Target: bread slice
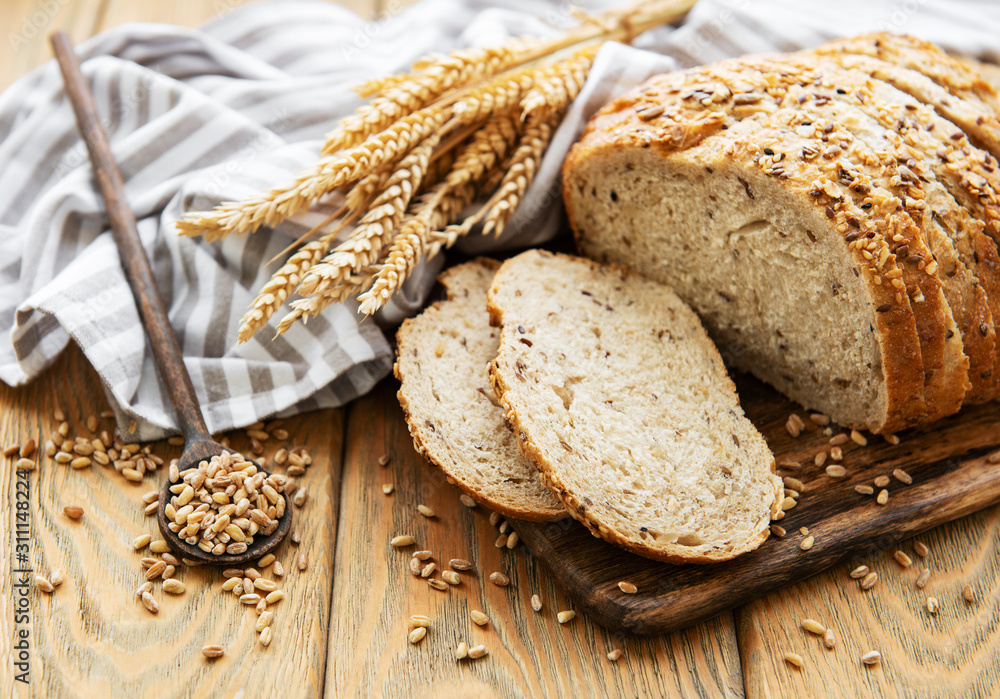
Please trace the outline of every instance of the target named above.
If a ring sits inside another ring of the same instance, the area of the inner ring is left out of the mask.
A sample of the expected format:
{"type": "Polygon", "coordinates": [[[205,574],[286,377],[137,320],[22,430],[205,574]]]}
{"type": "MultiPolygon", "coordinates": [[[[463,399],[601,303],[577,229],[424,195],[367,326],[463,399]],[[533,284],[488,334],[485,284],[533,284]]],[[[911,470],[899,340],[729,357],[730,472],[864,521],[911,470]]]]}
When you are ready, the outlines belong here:
{"type": "MultiPolygon", "coordinates": [[[[668,282],[697,312],[732,364],[765,380],[807,407],[825,412],[841,424],[886,433],[917,424],[925,418],[923,338],[943,357],[945,318],[925,307],[919,285],[907,285],[894,251],[906,242],[925,251],[922,236],[891,194],[870,186],[870,168],[850,147],[855,138],[840,124],[814,125],[805,114],[774,115],[781,108],[763,90],[736,91],[713,75],[692,86],[676,75],[656,79],[603,109],[568,156],[563,173],[564,201],[581,251],[595,259],[626,264],[648,277],[668,282]],[[937,324],[939,337],[921,338],[917,336],[916,312],[927,329],[937,324]],[[859,178],[842,179],[841,161],[859,178]],[[840,157],[825,156],[833,144],[840,157]]],[[[770,90],[799,84],[795,75],[775,75],[770,90]]]]}
{"type": "Polygon", "coordinates": [[[544,482],[562,501],[569,512],[596,535],[646,557],[676,563],[725,561],[754,548],[768,537],[770,518],[780,512],[782,482],[774,473],[774,458],[761,435],[745,417],[720,356],[696,316],[668,287],[613,266],[602,266],[588,260],[539,251],[528,251],[502,264],[488,293],[491,321],[501,327],[499,352],[490,369],[491,380],[523,452],[538,464],[544,482]]]}
{"type": "Polygon", "coordinates": [[[404,322],[397,333],[397,360],[394,371],[401,385],[398,394],[416,449],[437,466],[473,499],[508,517],[533,521],[549,521],[567,515],[559,501],[541,484],[536,467],[522,455],[504,419],[489,382],[486,366],[496,355],[499,334],[490,326],[486,306],[486,292],[499,263],[492,260],[479,259],[449,269],[438,278],[447,290],[448,299],[432,305],[420,315],[404,322]]]}

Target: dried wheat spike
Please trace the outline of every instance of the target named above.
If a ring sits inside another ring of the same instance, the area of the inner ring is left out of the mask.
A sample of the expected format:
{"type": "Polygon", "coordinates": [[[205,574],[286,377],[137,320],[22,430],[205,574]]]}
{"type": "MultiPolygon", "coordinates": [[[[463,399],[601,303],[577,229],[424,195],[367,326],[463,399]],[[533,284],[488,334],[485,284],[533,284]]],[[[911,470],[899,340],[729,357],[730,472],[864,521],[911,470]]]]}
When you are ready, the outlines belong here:
{"type": "Polygon", "coordinates": [[[512,146],[517,142],[520,124],[516,118],[510,115],[499,114],[489,118],[482,127],[477,130],[458,153],[451,170],[445,180],[453,190],[467,183],[477,183],[482,181],[485,175],[502,161],[512,146]]]}
{"type": "MultiPolygon", "coordinates": [[[[425,68],[398,81],[383,81],[375,99],[370,103],[359,108],[356,113],[343,119],[327,137],[322,153],[329,154],[356,145],[372,134],[382,131],[403,116],[426,106],[448,91],[497,74],[518,60],[532,44],[518,38],[495,47],[469,49],[442,56],[432,56],[419,63],[425,68]]],[[[369,86],[363,85],[361,89],[367,93],[369,86]]]]}
{"type": "MultiPolygon", "coordinates": [[[[446,181],[438,185],[423,198],[414,214],[405,220],[377,274],[370,288],[358,297],[361,313],[368,315],[380,309],[405,281],[421,259],[427,257],[432,231],[443,226],[455,217],[470,203],[475,193],[475,183],[469,182],[453,187],[446,181]]],[[[442,248],[438,243],[434,248],[434,254],[442,248]]]]}
{"type": "Polygon", "coordinates": [[[534,177],[554,131],[564,112],[559,111],[547,122],[542,122],[529,126],[526,130],[495,193],[483,208],[486,212],[482,234],[487,235],[493,232],[497,237],[501,234],[534,177]]]}
{"type": "Polygon", "coordinates": [[[532,87],[536,76],[543,68],[533,66],[506,73],[489,81],[480,87],[472,89],[462,94],[452,107],[453,116],[462,123],[474,123],[486,118],[490,115],[512,109],[532,87]]]}
{"type": "Polygon", "coordinates": [[[413,196],[419,189],[431,155],[439,140],[439,136],[432,136],[401,160],[385,181],[383,190],[370,204],[367,212],[347,240],[340,245],[319,264],[312,268],[305,278],[299,291],[303,296],[324,292],[342,283],[361,269],[377,261],[382,249],[401,222],[413,196]]]}
{"type": "Polygon", "coordinates": [[[250,308],[241,320],[238,339],[239,344],[248,341],[259,329],[263,327],[288,296],[298,285],[308,271],[323,257],[333,240],[324,238],[306,244],[289,259],[271,278],[260,291],[250,308]]]}
{"type": "Polygon", "coordinates": [[[380,268],[380,264],[373,264],[344,279],[340,285],[325,294],[296,300],[291,303],[293,310],[287,314],[280,320],[276,329],[276,337],[286,333],[299,319],[305,324],[311,316],[315,316],[331,304],[342,303],[366,290],[373,282],[377,273],[380,268]]]}
{"type": "Polygon", "coordinates": [[[580,93],[601,44],[596,43],[575,52],[568,58],[548,66],[537,74],[533,86],[521,99],[522,119],[527,120],[533,113],[543,114],[562,110],[580,93]]]}
{"type": "Polygon", "coordinates": [[[418,111],[396,122],[391,128],[371,137],[360,145],[342,152],[338,155],[325,157],[315,166],[300,174],[292,185],[282,188],[277,188],[243,202],[224,204],[207,213],[192,213],[177,223],[180,232],[189,236],[203,235],[209,240],[219,239],[231,233],[250,233],[263,225],[272,226],[309,208],[317,199],[339,187],[355,182],[406,153],[414,146],[443,125],[448,115],[444,109],[434,108],[418,111]]]}

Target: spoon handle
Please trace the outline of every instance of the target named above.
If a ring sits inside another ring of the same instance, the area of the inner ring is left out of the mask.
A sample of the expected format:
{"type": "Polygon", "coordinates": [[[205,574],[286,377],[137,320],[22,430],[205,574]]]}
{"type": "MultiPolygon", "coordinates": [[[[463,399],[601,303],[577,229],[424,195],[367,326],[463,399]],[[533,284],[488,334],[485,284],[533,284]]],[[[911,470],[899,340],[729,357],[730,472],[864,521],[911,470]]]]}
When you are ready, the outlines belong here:
{"type": "Polygon", "coordinates": [[[89,86],[81,71],[79,60],[66,33],[60,30],[51,35],[50,40],[64,79],[66,93],[72,105],[81,134],[87,146],[125,274],[133,293],[165,389],[172,404],[184,438],[187,444],[210,439],[192,383],[183,361],[181,350],[155,283],[154,277],[136,228],[135,218],[126,200],[120,171],[112,155],[106,133],[101,125],[89,86]]]}

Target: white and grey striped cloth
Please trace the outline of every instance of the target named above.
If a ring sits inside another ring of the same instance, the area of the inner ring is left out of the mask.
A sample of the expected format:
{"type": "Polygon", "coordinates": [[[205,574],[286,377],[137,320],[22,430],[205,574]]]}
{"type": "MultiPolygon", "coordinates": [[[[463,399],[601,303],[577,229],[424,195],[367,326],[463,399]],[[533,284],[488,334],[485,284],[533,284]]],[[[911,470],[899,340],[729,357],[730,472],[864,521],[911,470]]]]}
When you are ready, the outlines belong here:
{"type": "MultiPolygon", "coordinates": [[[[474,0],[427,0],[369,23],[336,5],[323,2],[270,2],[230,11],[198,30],[150,24],[125,24],[77,47],[125,180],[127,196],[212,432],[242,426],[268,416],[342,404],[366,392],[391,369],[392,351],[377,323],[361,321],[353,305],[338,306],[273,342],[266,330],[248,344],[234,345],[240,316],[273,269],[262,264],[324,216],[320,210],[273,229],[215,244],[177,237],[173,224],[184,212],[243,197],[285,181],[316,160],[323,133],[361,102],[349,88],[364,79],[403,69],[423,53],[496,42],[510,35],[550,34],[571,21],[570,5],[552,0],[509,0],[500,6],[474,0]]],[[[84,149],[56,67],[51,62],[21,79],[0,96],[0,324],[10,341],[0,344],[0,379],[15,386],[36,377],[72,339],[98,371],[122,426],[136,419],[141,440],[157,438],[174,427],[106,222],[84,149]]],[[[1000,3],[947,0],[804,2],[797,0],[702,0],[680,29],[663,28],[639,38],[636,49],[612,44],[601,51],[584,91],[558,133],[534,185],[500,241],[470,238],[461,245],[477,252],[543,243],[559,232],[560,210],[557,181],[560,162],[587,118],[602,103],[655,73],[749,52],[794,49],[877,28],[909,32],[957,50],[992,58],[1000,57],[1000,3]]],[[[413,279],[382,319],[390,324],[420,307],[441,261],[435,260],[413,279]]],[[[609,2],[595,0],[581,7],[596,12],[609,2]]]]}

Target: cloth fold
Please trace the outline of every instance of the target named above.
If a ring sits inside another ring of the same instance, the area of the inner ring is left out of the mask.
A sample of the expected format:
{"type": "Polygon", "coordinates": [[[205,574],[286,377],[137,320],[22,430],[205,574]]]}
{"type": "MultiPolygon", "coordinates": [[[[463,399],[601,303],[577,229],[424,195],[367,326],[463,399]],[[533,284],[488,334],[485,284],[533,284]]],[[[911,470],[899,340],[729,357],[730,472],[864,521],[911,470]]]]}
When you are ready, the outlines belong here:
{"type": "MultiPolygon", "coordinates": [[[[286,181],[316,161],[324,132],[362,103],[350,87],[370,78],[404,69],[424,53],[495,43],[514,35],[551,35],[574,22],[569,6],[549,0],[508,0],[500,6],[472,0],[425,0],[369,23],[343,8],[324,2],[263,2],[227,12],[199,29],[147,24],[124,24],[77,47],[125,181],[126,194],[210,428],[214,433],[272,416],[343,404],[366,392],[392,369],[392,349],[378,323],[360,318],[353,303],[336,306],[274,341],[266,328],[247,344],[234,345],[240,317],[275,268],[264,263],[333,210],[333,201],[272,229],[213,243],[176,236],[174,224],[182,214],[251,195],[286,181]]],[[[0,380],[16,386],[39,375],[71,340],[78,344],[99,374],[122,429],[135,419],[141,441],[160,437],[175,429],[107,224],[86,153],[53,61],[25,76],[0,95],[0,325],[8,341],[0,344],[0,380]]],[[[789,0],[702,0],[679,28],[663,27],[640,36],[633,47],[610,43],[601,50],[584,89],[558,131],[528,193],[500,239],[471,236],[458,244],[465,252],[482,253],[544,243],[560,232],[559,170],[564,157],[590,115],[606,101],[657,73],[750,52],[798,49],[842,36],[877,30],[907,31],[951,49],[990,59],[1000,58],[1000,5],[966,0],[907,0],[889,5],[847,0],[834,4],[789,0]]],[[[420,308],[443,259],[424,264],[380,317],[389,326],[420,308]]],[[[587,11],[606,9],[611,3],[595,0],[580,6],[587,11]]]]}

